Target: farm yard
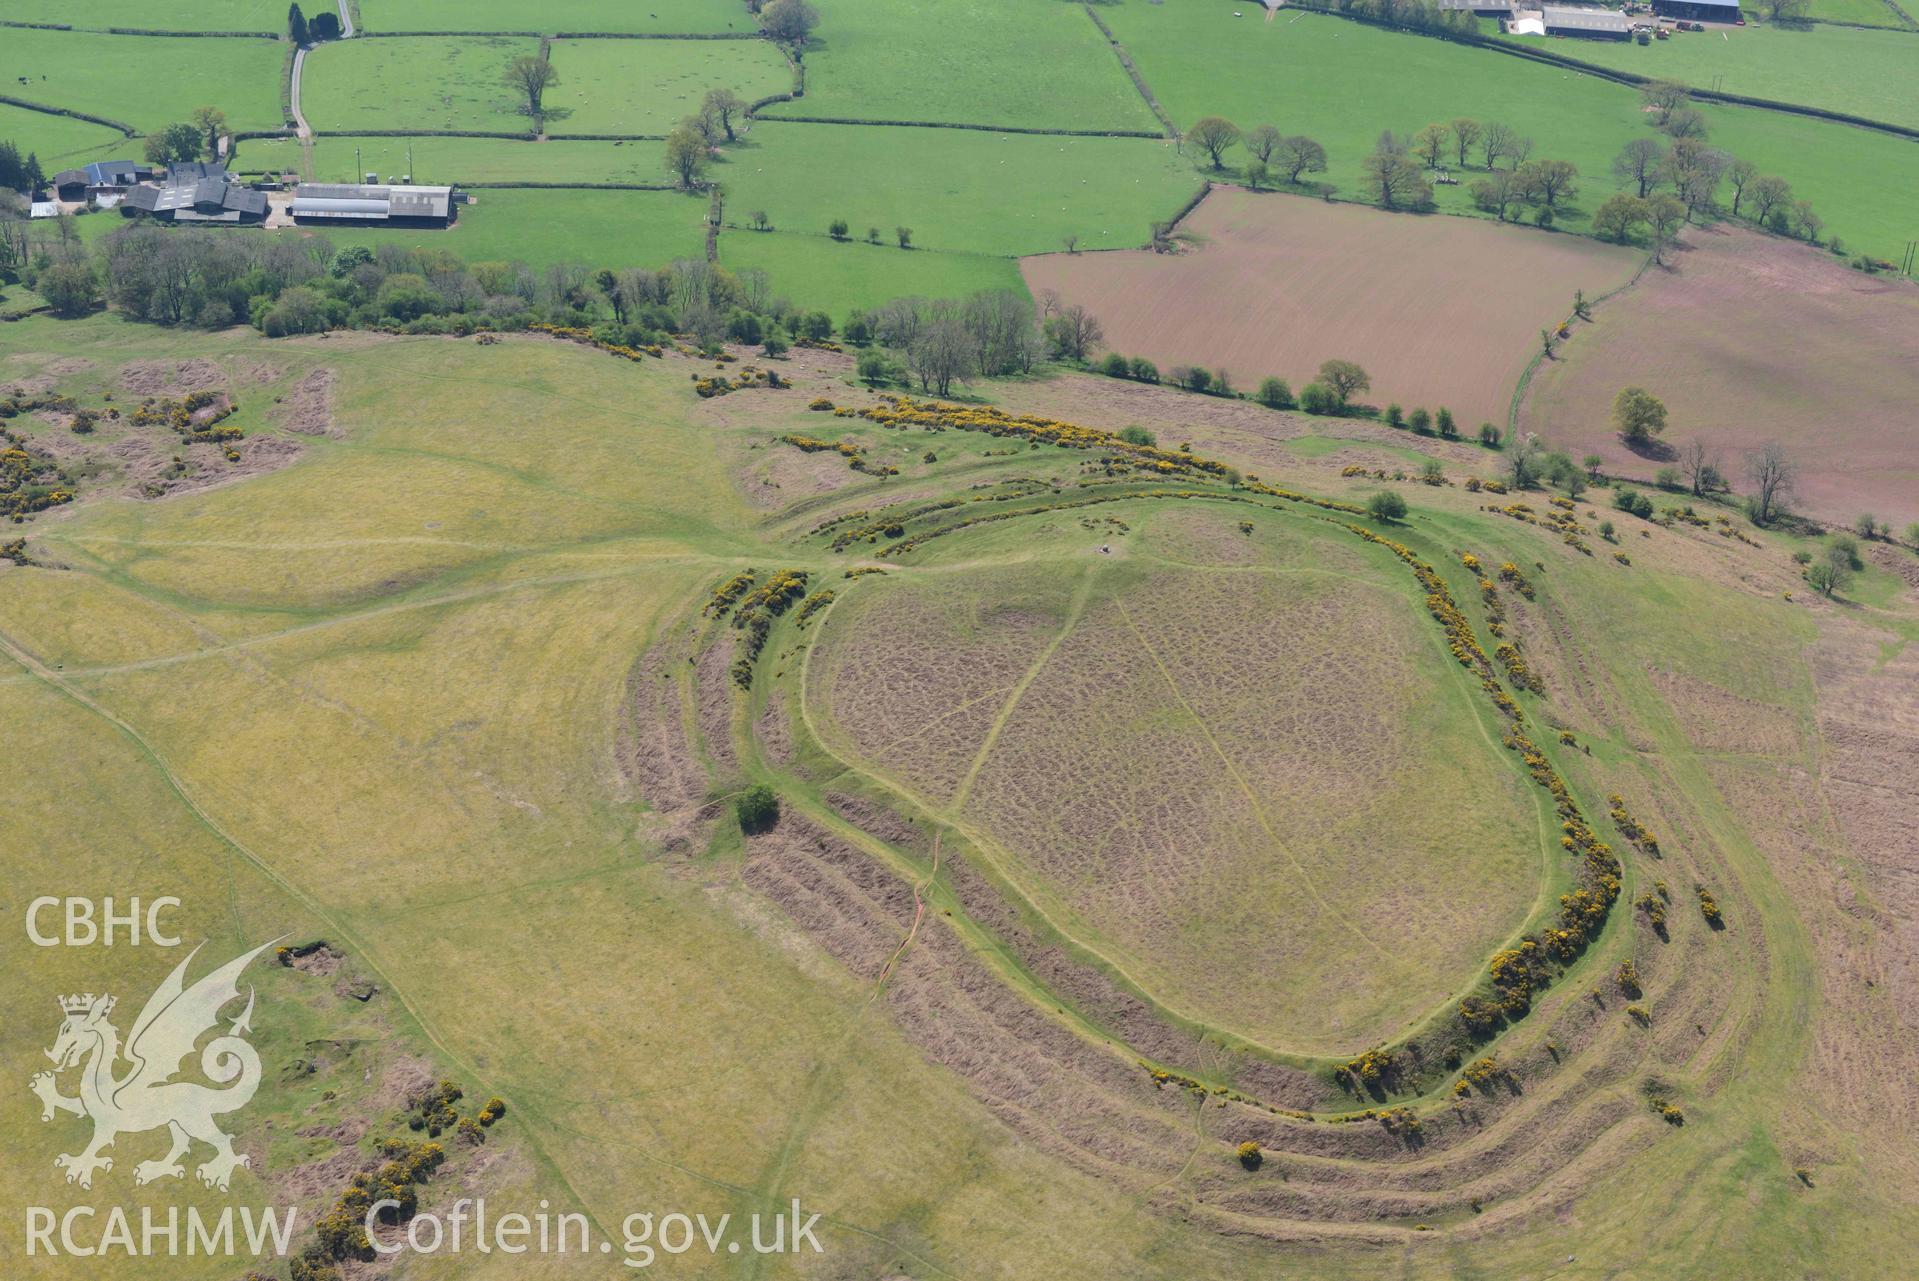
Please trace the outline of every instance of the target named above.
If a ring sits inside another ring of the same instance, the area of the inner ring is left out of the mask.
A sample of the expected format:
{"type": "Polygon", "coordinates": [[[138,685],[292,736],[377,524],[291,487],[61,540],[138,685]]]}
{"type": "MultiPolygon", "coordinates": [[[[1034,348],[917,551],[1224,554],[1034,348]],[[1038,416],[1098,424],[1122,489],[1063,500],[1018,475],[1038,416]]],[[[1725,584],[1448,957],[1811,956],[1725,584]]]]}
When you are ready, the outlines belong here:
{"type": "Polygon", "coordinates": [[[1597,452],[1609,470],[1648,479],[1687,442],[1701,438],[1721,453],[1736,482],[1743,453],[1773,439],[1792,443],[1802,459],[1799,500],[1815,516],[1844,525],[1868,511],[1900,527],[1919,518],[1919,459],[1915,459],[1910,407],[1919,401],[1919,298],[1898,282],[1877,282],[1844,269],[1826,257],[1746,232],[1696,233],[1670,270],[1652,270],[1630,291],[1595,311],[1595,323],[1535,375],[1520,408],[1520,424],[1574,453],[1597,452]],[[1627,449],[1610,421],[1610,387],[1643,384],[1667,401],[1671,416],[1663,448],[1650,454],[1627,449]]]}
{"type": "Polygon", "coordinates": [[[1243,390],[1274,374],[1301,389],[1325,359],[1354,359],[1373,376],[1368,403],[1450,408],[1469,434],[1482,420],[1504,424],[1510,391],[1538,348],[1538,332],[1570,315],[1575,290],[1595,299],[1632,279],[1642,255],[1583,238],[1504,229],[1466,219],[1404,218],[1374,210],[1224,189],[1215,191],[1182,226],[1199,246],[1187,253],[1048,254],[1023,260],[1022,269],[1031,290],[1050,290],[1100,316],[1111,349],[1150,358],[1164,369],[1187,363],[1228,370],[1243,390]]]}

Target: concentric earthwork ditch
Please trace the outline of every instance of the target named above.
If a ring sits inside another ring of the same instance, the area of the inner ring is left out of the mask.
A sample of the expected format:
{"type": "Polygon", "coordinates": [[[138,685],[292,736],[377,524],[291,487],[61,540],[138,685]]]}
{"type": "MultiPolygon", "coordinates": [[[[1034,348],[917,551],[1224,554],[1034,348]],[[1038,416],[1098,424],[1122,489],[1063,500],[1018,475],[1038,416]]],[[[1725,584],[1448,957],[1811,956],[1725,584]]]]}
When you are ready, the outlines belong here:
{"type": "Polygon", "coordinates": [[[634,670],[629,770],[654,806],[671,858],[730,848],[726,795],[751,779],[772,782],[783,798],[779,823],[739,840],[739,876],[856,977],[928,1059],[953,1070],[1027,1142],[1227,1231],[1290,1239],[1396,1241],[1415,1231],[1485,1232],[1569,1205],[1581,1187],[1663,1136],[1732,1076],[1764,992],[1761,937],[1727,939],[1691,903],[1693,878],[1621,831],[1607,787],[1671,799],[1603,770],[1538,722],[1544,701],[1515,693],[1486,647],[1506,631],[1544,634],[1532,663],[1576,686],[1585,659],[1548,593],[1528,598],[1458,547],[1366,521],[1349,508],[1262,485],[1120,468],[1093,479],[981,481],[958,497],[863,508],[852,490],[791,528],[790,565],[762,565],[703,601],[634,670]]]}

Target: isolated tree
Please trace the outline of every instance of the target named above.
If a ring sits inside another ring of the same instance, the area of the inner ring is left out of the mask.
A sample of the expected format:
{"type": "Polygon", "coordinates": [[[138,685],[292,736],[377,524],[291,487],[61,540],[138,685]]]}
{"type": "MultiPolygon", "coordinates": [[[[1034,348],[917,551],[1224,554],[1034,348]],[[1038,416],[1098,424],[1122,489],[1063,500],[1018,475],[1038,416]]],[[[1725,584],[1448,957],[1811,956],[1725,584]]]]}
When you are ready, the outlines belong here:
{"type": "Polygon", "coordinates": [[[1769,524],[1783,510],[1795,487],[1798,473],[1797,465],[1779,442],[1770,442],[1747,457],[1746,474],[1753,487],[1749,508],[1752,520],[1759,525],[1769,524]]]}
{"type": "Polygon", "coordinates": [[[208,160],[217,160],[219,155],[219,139],[227,131],[227,119],[223,111],[210,105],[195,109],[191,117],[204,141],[205,153],[208,160]]]}
{"type": "Polygon", "coordinates": [[[1324,172],[1327,167],[1327,157],[1323,146],[1311,138],[1301,135],[1288,135],[1279,145],[1276,152],[1277,167],[1284,173],[1289,184],[1297,185],[1303,172],[1324,172]]]}
{"type": "Polygon", "coordinates": [[[1262,124],[1248,131],[1242,139],[1242,144],[1259,163],[1271,167],[1285,137],[1278,128],[1270,124],[1262,124]]]}
{"type": "Polygon", "coordinates": [[[67,251],[72,255],[40,270],[35,280],[35,289],[46,301],[55,315],[63,317],[80,316],[92,310],[100,296],[99,282],[92,264],[83,252],[67,251]]]}
{"type": "Polygon", "coordinates": [[[735,797],[735,813],[741,829],[749,833],[761,831],[771,827],[777,820],[780,808],[778,795],[768,785],[760,784],[747,788],[735,797]]]}
{"type": "Polygon", "coordinates": [[[773,0],[760,11],[762,29],[773,39],[803,47],[820,21],[819,12],[806,0],[773,0]]]}
{"type": "Polygon", "coordinates": [[[1383,209],[1418,208],[1430,204],[1433,190],[1425,180],[1417,163],[1403,151],[1388,145],[1383,138],[1381,144],[1363,163],[1362,191],[1383,209]]]}
{"type": "Polygon", "coordinates": [[[1244,177],[1246,185],[1249,189],[1258,192],[1271,183],[1271,171],[1266,162],[1258,159],[1252,159],[1244,166],[1244,177]]]}
{"type": "Polygon", "coordinates": [[[192,161],[201,154],[202,136],[197,126],[191,123],[181,122],[166,126],[147,137],[144,146],[145,157],[151,163],[161,166],[192,161]]]}
{"type": "Polygon", "coordinates": [[[1269,408],[1278,409],[1289,408],[1293,403],[1293,396],[1289,385],[1281,378],[1270,376],[1262,379],[1254,398],[1261,404],[1269,408]]]}
{"type": "Polygon", "coordinates": [[[1506,464],[1509,482],[1513,488],[1528,488],[1535,484],[1540,473],[1543,448],[1536,434],[1530,432],[1513,440],[1506,453],[1506,464]]]}
{"type": "Polygon", "coordinates": [[[338,39],[343,34],[338,14],[329,8],[315,15],[308,23],[308,32],[311,40],[316,43],[338,39]]]}
{"type": "Polygon", "coordinates": [[[1574,199],[1577,194],[1576,180],[1578,169],[1569,162],[1561,160],[1528,161],[1515,171],[1515,181],[1527,202],[1556,214],[1561,205],[1574,199]]]}
{"type": "Polygon", "coordinates": [[[1819,234],[1824,225],[1823,220],[1808,201],[1795,201],[1792,207],[1791,221],[1794,231],[1810,243],[1819,244],[1819,234]]]}
{"type": "Polygon", "coordinates": [[[511,60],[502,74],[503,81],[519,92],[525,102],[526,114],[537,119],[542,115],[544,93],[559,82],[558,72],[547,59],[532,55],[522,55],[511,60]]]}
{"type": "Polygon", "coordinates": [[[1779,25],[1789,25],[1803,22],[1810,7],[1810,0],[1764,0],[1763,5],[1769,20],[1779,25]]]}
{"type": "Polygon", "coordinates": [[[1819,557],[1806,569],[1806,579],[1811,586],[1829,599],[1849,585],[1855,566],[1855,559],[1852,551],[1841,542],[1835,540],[1825,545],[1819,557]]]}
{"type": "Polygon", "coordinates": [[[1671,245],[1678,230],[1686,220],[1686,207],[1678,200],[1665,192],[1658,192],[1644,202],[1646,219],[1652,233],[1653,247],[1653,261],[1657,264],[1663,263],[1665,250],[1671,245]]]}
{"type": "Polygon", "coordinates": [[[1644,389],[1636,386],[1627,386],[1616,395],[1613,407],[1614,423],[1623,438],[1632,444],[1644,444],[1664,432],[1667,420],[1667,410],[1663,403],[1644,389]]]}
{"type": "Polygon", "coordinates": [[[1653,112],[1655,124],[1663,127],[1670,114],[1689,102],[1689,91],[1685,85],[1671,80],[1653,80],[1641,86],[1642,101],[1653,112]]]}
{"type": "Polygon", "coordinates": [[[1499,160],[1507,156],[1519,137],[1511,126],[1495,121],[1485,127],[1481,141],[1485,167],[1489,169],[1497,168],[1499,160]]]}
{"type": "Polygon", "coordinates": [[[1449,126],[1434,123],[1425,126],[1415,134],[1412,144],[1412,150],[1424,163],[1427,169],[1437,170],[1452,138],[1449,126]]]}
{"type": "Polygon", "coordinates": [[[714,124],[728,142],[737,140],[736,123],[744,119],[748,104],[733,91],[725,88],[714,88],[707,92],[702,103],[701,116],[714,124]]]}
{"type": "Polygon", "coordinates": [[[895,236],[899,249],[911,249],[913,232],[910,227],[901,225],[895,227],[895,236]]]}
{"type": "Polygon", "coordinates": [[[1512,171],[1493,169],[1485,178],[1472,182],[1469,192],[1476,205],[1483,211],[1493,213],[1498,220],[1505,221],[1514,208],[1521,203],[1521,187],[1512,171]]]}
{"type": "Polygon", "coordinates": [[[1754,221],[1763,226],[1770,226],[1776,210],[1790,207],[1792,197],[1791,188],[1785,180],[1774,176],[1761,176],[1751,183],[1750,194],[1754,221]]]}
{"type": "Polygon", "coordinates": [[[1103,326],[1082,305],[1074,304],[1062,307],[1044,322],[1044,334],[1055,357],[1079,362],[1085,360],[1088,353],[1103,340],[1103,326]]]}
{"type": "Polygon", "coordinates": [[[1462,169],[1467,167],[1471,149],[1484,133],[1484,126],[1479,122],[1470,118],[1459,118],[1451,122],[1450,127],[1454,145],[1457,165],[1462,169]]]}
{"type": "Polygon", "coordinates": [[[1328,359],[1320,367],[1317,381],[1332,391],[1340,408],[1346,408],[1353,394],[1370,389],[1370,378],[1364,369],[1355,362],[1341,359],[1328,359]]]}
{"type": "Polygon", "coordinates": [[[709,159],[709,149],[704,137],[688,123],[682,123],[669,134],[665,143],[665,165],[683,191],[697,189],[709,159]]]}
{"type": "Polygon", "coordinates": [[[1674,109],[1666,115],[1660,127],[1669,136],[1675,139],[1702,139],[1706,134],[1706,120],[1702,113],[1689,104],[1674,109]]]}
{"type": "Polygon", "coordinates": [[[1612,163],[1613,174],[1622,184],[1629,183],[1633,185],[1637,198],[1644,199],[1659,180],[1665,149],[1656,139],[1641,137],[1630,140],[1620,151],[1612,163]]]}
{"type": "Polygon", "coordinates": [[[1217,116],[1208,116],[1197,120],[1188,131],[1186,140],[1204,150],[1208,156],[1213,170],[1223,169],[1223,153],[1240,140],[1240,130],[1229,121],[1217,116]]]}
{"type": "Polygon", "coordinates": [[[290,42],[296,46],[306,46],[310,39],[307,21],[298,3],[290,5],[288,16],[288,27],[290,42]]]}
{"type": "Polygon", "coordinates": [[[1704,440],[1694,439],[1681,451],[1680,464],[1688,479],[1692,494],[1697,497],[1704,497],[1723,485],[1718,456],[1704,440]]]}
{"type": "Polygon", "coordinates": [[[1733,159],[1726,168],[1725,177],[1732,187],[1734,193],[1730,211],[1733,217],[1739,217],[1741,210],[1741,203],[1747,188],[1758,175],[1757,167],[1749,161],[1742,159],[1733,159]]]}
{"type": "Polygon", "coordinates": [[[1366,505],[1367,513],[1374,519],[1383,523],[1393,523],[1403,519],[1407,513],[1407,504],[1402,496],[1392,491],[1384,490],[1375,493],[1368,498],[1366,505]]]}

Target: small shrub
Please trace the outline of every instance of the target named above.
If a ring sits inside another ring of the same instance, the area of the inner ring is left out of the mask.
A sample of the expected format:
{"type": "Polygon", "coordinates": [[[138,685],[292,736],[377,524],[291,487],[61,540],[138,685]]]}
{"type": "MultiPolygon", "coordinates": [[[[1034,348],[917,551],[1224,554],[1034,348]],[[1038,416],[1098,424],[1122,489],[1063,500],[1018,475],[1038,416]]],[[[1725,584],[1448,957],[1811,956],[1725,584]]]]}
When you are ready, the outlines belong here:
{"type": "Polygon", "coordinates": [[[1503,434],[1491,422],[1483,422],[1478,430],[1478,438],[1481,444],[1489,448],[1499,448],[1503,434]]]}
{"type": "Polygon", "coordinates": [[[1263,1162],[1263,1156],[1260,1146],[1256,1141],[1249,1140],[1237,1145],[1237,1157],[1241,1165],[1248,1170],[1257,1170],[1263,1162]]]}
{"type": "Polygon", "coordinates": [[[779,812],[779,800],[772,788],[764,784],[757,784],[746,789],[736,796],[734,804],[736,816],[742,830],[750,833],[768,830],[777,820],[779,812]]]}
{"type": "Polygon", "coordinates": [[[1375,492],[1367,501],[1366,507],[1369,515],[1376,520],[1389,523],[1403,519],[1407,513],[1407,505],[1403,497],[1389,490],[1375,492]]]}
{"type": "Polygon", "coordinates": [[[1157,443],[1155,435],[1151,431],[1136,425],[1132,425],[1124,428],[1117,434],[1119,439],[1129,444],[1147,447],[1154,447],[1157,443]]]}

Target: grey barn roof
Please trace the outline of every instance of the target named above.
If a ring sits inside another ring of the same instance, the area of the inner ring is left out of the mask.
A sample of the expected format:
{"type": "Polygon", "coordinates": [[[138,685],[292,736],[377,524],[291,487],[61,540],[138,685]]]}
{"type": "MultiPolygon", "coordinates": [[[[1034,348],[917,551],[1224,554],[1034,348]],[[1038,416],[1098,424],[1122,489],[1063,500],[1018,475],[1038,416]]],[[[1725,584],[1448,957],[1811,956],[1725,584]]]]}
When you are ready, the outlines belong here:
{"type": "Polygon", "coordinates": [[[1588,8],[1547,6],[1542,9],[1543,22],[1549,32],[1555,29],[1625,32],[1630,30],[1631,18],[1616,11],[1588,8]]]}
{"type": "Polygon", "coordinates": [[[290,211],[296,217],[384,220],[390,218],[448,219],[451,215],[453,188],[446,186],[331,184],[303,183],[297,187],[290,211]]]}

